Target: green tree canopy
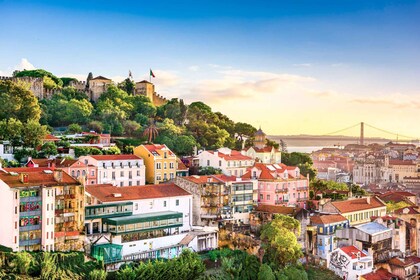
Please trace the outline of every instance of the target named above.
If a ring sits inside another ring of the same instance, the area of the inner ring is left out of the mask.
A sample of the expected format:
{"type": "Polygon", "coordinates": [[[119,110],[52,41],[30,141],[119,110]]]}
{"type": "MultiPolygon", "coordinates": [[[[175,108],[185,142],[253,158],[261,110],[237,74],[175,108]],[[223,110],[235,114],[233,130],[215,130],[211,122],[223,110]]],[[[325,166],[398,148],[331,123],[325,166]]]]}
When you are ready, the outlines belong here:
{"type": "Polygon", "coordinates": [[[24,83],[15,83],[11,81],[0,81],[0,120],[14,118],[21,121],[23,123],[32,120],[39,121],[41,114],[41,109],[38,103],[37,99],[31,91],[26,87],[24,83]]]}

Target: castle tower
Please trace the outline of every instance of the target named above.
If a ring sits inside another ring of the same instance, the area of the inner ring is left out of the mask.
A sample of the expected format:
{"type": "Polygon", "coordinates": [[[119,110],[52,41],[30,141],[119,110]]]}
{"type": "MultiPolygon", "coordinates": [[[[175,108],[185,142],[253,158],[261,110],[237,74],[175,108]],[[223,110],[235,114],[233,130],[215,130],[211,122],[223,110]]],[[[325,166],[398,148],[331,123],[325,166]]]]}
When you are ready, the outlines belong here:
{"type": "Polygon", "coordinates": [[[259,127],[259,129],[254,135],[255,139],[254,140],[254,146],[260,149],[265,147],[266,143],[266,135],[259,127]]]}
{"type": "Polygon", "coordinates": [[[155,92],[154,84],[149,82],[145,80],[138,82],[135,85],[135,95],[142,95],[147,96],[153,103],[153,96],[155,92]]]}

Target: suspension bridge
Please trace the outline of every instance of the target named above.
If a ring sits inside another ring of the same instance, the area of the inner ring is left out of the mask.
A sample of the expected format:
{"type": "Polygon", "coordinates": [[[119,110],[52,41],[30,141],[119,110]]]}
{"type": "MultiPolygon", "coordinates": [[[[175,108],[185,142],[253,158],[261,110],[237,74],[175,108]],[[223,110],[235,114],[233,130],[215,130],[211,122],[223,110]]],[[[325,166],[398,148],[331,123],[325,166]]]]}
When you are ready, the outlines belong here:
{"type": "Polygon", "coordinates": [[[419,144],[420,137],[405,135],[397,132],[384,129],[375,126],[364,122],[360,122],[350,126],[334,131],[320,135],[311,135],[277,136],[272,137],[277,138],[287,141],[302,141],[309,142],[307,141],[317,142],[328,141],[329,143],[340,144],[342,145],[351,143],[363,145],[373,143],[384,143],[388,142],[403,143],[410,143],[419,144]]]}

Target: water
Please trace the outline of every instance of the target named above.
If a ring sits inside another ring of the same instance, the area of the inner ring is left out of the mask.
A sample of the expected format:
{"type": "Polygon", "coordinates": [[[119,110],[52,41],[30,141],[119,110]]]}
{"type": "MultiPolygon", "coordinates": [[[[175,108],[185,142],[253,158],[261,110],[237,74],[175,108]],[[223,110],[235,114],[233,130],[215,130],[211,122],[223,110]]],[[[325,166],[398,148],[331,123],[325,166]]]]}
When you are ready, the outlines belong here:
{"type": "Polygon", "coordinates": [[[332,148],[335,146],[291,146],[289,147],[288,145],[287,150],[289,153],[294,152],[307,153],[311,153],[314,151],[320,150],[325,147],[326,148],[332,148]]]}

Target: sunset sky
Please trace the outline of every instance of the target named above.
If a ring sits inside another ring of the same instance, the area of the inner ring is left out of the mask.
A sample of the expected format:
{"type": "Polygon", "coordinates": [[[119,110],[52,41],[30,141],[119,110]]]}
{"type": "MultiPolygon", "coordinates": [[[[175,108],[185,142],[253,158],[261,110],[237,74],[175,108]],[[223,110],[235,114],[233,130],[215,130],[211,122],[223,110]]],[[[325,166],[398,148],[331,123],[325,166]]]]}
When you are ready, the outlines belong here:
{"type": "MultiPolygon", "coordinates": [[[[119,81],[127,77],[130,69],[136,81],[148,78],[149,67],[154,70],[157,93],[170,98],[182,98],[188,102],[202,101],[236,121],[248,122],[270,134],[324,134],[350,126],[360,121],[405,135],[420,137],[420,1],[414,1],[225,1],[29,1],[0,1],[0,75],[10,75],[14,69],[43,68],[59,76],[72,76],[84,80],[89,72],[119,81]]],[[[367,136],[386,136],[367,129],[367,136]]],[[[358,134],[357,128],[346,134],[358,134]]]]}

